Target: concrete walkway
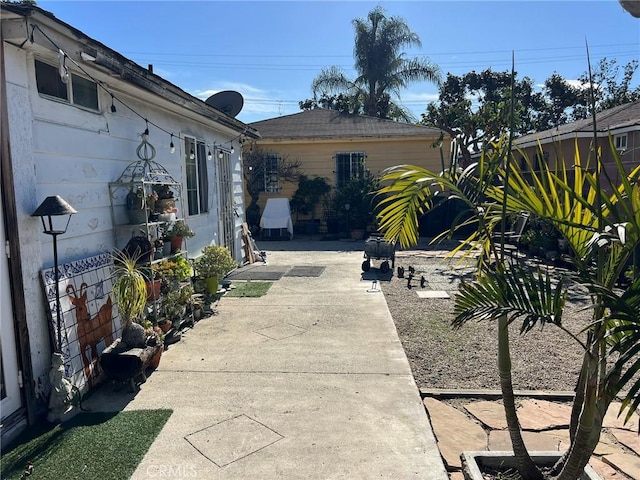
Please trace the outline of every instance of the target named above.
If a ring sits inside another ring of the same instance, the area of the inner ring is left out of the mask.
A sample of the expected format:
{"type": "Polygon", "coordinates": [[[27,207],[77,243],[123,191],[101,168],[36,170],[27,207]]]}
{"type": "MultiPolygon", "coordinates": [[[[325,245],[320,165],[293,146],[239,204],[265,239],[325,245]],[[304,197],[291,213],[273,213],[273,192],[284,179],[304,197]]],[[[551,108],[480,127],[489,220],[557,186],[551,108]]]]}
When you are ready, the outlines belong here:
{"type": "Polygon", "coordinates": [[[266,296],[258,298],[223,298],[217,307],[218,314],[200,321],[164,353],[159,367],[135,395],[108,383],[88,399],[86,406],[92,409],[120,410],[170,408],[174,412],[134,474],[133,479],[168,478],[227,479],[448,479],[415,382],[381,291],[371,291],[372,280],[361,280],[362,242],[291,242],[262,242],[259,247],[268,252],[268,267],[257,263],[250,268],[285,272],[296,265],[326,267],[318,277],[284,276],[275,282],[266,296]]]}

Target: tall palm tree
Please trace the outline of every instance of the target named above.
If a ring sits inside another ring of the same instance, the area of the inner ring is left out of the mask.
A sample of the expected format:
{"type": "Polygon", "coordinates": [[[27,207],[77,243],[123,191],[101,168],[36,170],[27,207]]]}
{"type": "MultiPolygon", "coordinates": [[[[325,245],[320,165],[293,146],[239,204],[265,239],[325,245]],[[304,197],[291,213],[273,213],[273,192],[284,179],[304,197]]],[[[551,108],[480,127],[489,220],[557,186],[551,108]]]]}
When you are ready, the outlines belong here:
{"type": "Polygon", "coordinates": [[[410,83],[421,81],[428,81],[440,85],[440,68],[425,59],[415,58],[404,58],[403,47],[422,46],[418,35],[410,30],[404,19],[397,17],[387,17],[381,7],[377,7],[368,14],[367,19],[353,19],[355,31],[355,45],[354,50],[355,66],[358,76],[354,80],[350,79],[336,66],[323,69],[313,82],[312,89],[315,98],[337,94],[347,94],[351,101],[351,108],[357,111],[361,110],[369,116],[407,121],[413,120],[412,115],[392,99],[392,94],[399,98],[400,89],[407,88],[410,83]]]}

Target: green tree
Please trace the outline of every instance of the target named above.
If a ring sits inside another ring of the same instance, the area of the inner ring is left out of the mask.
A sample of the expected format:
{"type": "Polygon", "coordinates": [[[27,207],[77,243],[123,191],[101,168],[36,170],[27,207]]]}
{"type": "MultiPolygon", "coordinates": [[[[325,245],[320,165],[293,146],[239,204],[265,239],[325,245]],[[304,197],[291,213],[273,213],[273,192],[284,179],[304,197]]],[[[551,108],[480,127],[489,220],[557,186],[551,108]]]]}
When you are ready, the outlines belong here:
{"type": "Polygon", "coordinates": [[[341,104],[343,109],[346,105],[351,113],[363,113],[370,116],[405,121],[413,121],[412,115],[397,102],[392,96],[398,97],[401,90],[418,81],[427,81],[440,84],[440,69],[426,59],[412,58],[404,58],[402,48],[421,45],[418,35],[410,30],[404,19],[397,17],[387,17],[380,6],[369,12],[367,19],[354,19],[355,43],[354,49],[355,69],[358,75],[355,79],[350,79],[336,66],[326,68],[313,80],[312,87],[314,99],[310,101],[303,101],[300,105],[322,105],[322,99],[342,94],[347,101],[341,104]]]}
{"type": "MultiPolygon", "coordinates": [[[[595,86],[593,92],[595,99],[595,107],[596,111],[601,111],[631,102],[640,99],[640,84],[632,89],[631,84],[638,67],[638,60],[632,60],[624,66],[620,73],[620,67],[615,59],[602,58],[593,69],[592,74],[593,82],[595,86]]],[[[579,78],[582,88],[581,90],[583,107],[574,109],[574,119],[580,119],[589,117],[589,111],[587,107],[589,104],[588,98],[589,86],[589,72],[584,72],[579,78]]]]}
{"type": "Polygon", "coordinates": [[[565,124],[574,119],[573,111],[586,111],[588,98],[584,94],[581,89],[572,85],[559,74],[555,72],[545,81],[543,92],[543,103],[540,109],[536,123],[536,129],[540,131],[556,127],[556,126],[565,124]]]}
{"type": "MultiPolygon", "coordinates": [[[[258,203],[261,194],[264,190],[265,186],[266,165],[265,160],[272,152],[266,150],[257,146],[253,145],[243,151],[243,177],[245,181],[245,187],[250,200],[246,208],[247,222],[250,226],[258,225],[260,218],[260,211],[258,203]]],[[[300,173],[301,160],[297,159],[291,159],[287,156],[283,157],[279,157],[277,165],[277,174],[280,181],[284,182],[288,181],[293,182],[298,180],[300,173]]]]}
{"type": "Polygon", "coordinates": [[[299,175],[298,188],[290,200],[291,208],[298,214],[309,215],[315,220],[316,208],[323,198],[326,195],[331,191],[331,187],[328,182],[324,177],[316,177],[311,179],[304,175],[299,175]]]}
{"type": "MultiPolygon", "coordinates": [[[[470,165],[472,153],[480,152],[483,144],[487,144],[499,138],[508,123],[511,89],[511,74],[507,72],[496,72],[488,69],[479,73],[471,72],[461,76],[449,74],[440,89],[438,102],[431,102],[422,116],[422,124],[440,129],[448,133],[458,144],[464,165],[470,165]]],[[[533,81],[529,78],[514,81],[515,109],[514,135],[531,131],[536,125],[536,114],[543,104],[542,95],[534,91],[533,81]]]]}

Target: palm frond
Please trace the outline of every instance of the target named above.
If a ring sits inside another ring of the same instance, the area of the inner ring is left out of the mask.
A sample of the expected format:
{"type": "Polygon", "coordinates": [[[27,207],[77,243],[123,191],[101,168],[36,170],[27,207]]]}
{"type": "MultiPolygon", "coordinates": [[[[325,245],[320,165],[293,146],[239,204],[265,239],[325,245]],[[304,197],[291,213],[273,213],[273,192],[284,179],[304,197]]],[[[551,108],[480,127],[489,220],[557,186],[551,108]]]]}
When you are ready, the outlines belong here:
{"type": "Polygon", "coordinates": [[[526,267],[513,265],[502,272],[488,271],[482,276],[471,282],[462,283],[455,299],[453,327],[459,328],[471,320],[480,321],[495,320],[505,315],[509,324],[519,320],[523,321],[520,329],[521,333],[526,333],[539,323],[541,327],[548,323],[560,326],[562,322],[562,314],[566,298],[566,291],[562,277],[555,283],[548,273],[544,273],[539,269],[534,271],[526,267]]]}

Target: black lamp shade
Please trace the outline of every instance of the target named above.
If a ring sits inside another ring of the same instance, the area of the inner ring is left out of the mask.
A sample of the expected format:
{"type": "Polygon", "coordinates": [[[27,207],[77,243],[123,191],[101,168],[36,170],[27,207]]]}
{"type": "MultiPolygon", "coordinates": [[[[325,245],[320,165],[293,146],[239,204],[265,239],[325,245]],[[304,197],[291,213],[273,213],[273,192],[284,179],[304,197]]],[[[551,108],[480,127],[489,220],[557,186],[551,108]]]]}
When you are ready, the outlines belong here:
{"type": "Polygon", "coordinates": [[[40,205],[32,215],[32,216],[37,217],[50,216],[69,215],[77,213],[77,212],[71,205],[58,195],[47,197],[40,205]]]}
{"type": "Polygon", "coordinates": [[[62,234],[66,232],[67,227],[72,214],[78,213],[71,205],[58,195],[54,196],[50,196],[45,199],[31,216],[40,217],[42,222],[44,233],[52,235],[62,234]],[[52,217],[57,216],[62,216],[64,215],[68,215],[68,219],[64,228],[59,227],[57,230],[54,226],[54,223],[52,217]]]}

